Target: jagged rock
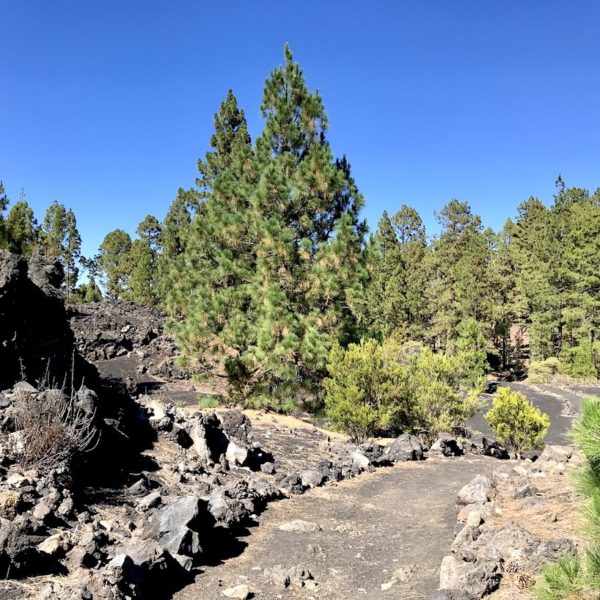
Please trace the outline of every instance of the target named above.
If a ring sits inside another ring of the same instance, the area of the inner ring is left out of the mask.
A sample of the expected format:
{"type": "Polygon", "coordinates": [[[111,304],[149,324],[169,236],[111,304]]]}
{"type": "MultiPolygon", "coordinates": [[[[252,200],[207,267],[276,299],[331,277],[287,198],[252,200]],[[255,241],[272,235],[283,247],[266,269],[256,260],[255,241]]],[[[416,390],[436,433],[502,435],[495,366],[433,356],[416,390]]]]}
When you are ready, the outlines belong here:
{"type": "Polygon", "coordinates": [[[50,555],[66,554],[71,547],[70,535],[66,532],[63,531],[55,534],[47,538],[37,546],[38,550],[50,555]]]}
{"type": "Polygon", "coordinates": [[[369,468],[371,464],[371,462],[368,457],[363,454],[360,450],[355,450],[357,451],[352,452],[350,456],[352,460],[353,464],[360,468],[361,470],[365,470],[369,468]]]}
{"type": "Polygon", "coordinates": [[[301,481],[303,486],[308,487],[317,487],[323,484],[326,479],[326,475],[321,471],[314,469],[310,470],[306,470],[301,473],[301,481]]]}
{"type": "Polygon", "coordinates": [[[260,469],[263,473],[270,474],[274,474],[275,472],[275,467],[274,463],[270,462],[265,462],[260,465],[260,469]]]}
{"type": "Polygon", "coordinates": [[[201,512],[204,508],[198,498],[190,496],[180,498],[168,506],[160,510],[157,514],[159,529],[159,544],[173,555],[180,554],[193,557],[201,551],[200,539],[197,527],[201,512]]]}
{"type": "Polygon", "coordinates": [[[307,488],[302,484],[301,476],[296,473],[284,474],[286,473],[278,473],[276,476],[276,480],[280,489],[287,493],[294,494],[303,494],[307,488]]]}
{"type": "Polygon", "coordinates": [[[391,464],[391,462],[387,456],[384,456],[384,447],[378,444],[362,444],[359,448],[360,453],[369,459],[370,464],[377,466],[385,466],[391,464]]]}
{"type": "Polygon", "coordinates": [[[92,568],[98,565],[98,561],[95,555],[83,546],[77,544],[67,555],[67,562],[74,568],[82,567],[87,568],[92,568]]]}
{"type": "Polygon", "coordinates": [[[480,541],[480,546],[485,546],[485,550],[488,556],[495,557],[504,561],[519,564],[521,568],[534,572],[538,570],[545,564],[553,562],[563,555],[576,553],[576,546],[572,541],[564,539],[547,541],[538,538],[516,524],[510,524],[480,541]]]}
{"type": "Polygon", "coordinates": [[[527,484],[518,488],[514,486],[509,487],[509,493],[513,499],[522,499],[522,498],[534,496],[537,492],[536,488],[531,486],[530,484],[527,484]]]}
{"type": "Polygon", "coordinates": [[[464,454],[464,447],[462,443],[450,434],[445,432],[439,434],[434,442],[428,450],[428,456],[432,457],[435,456],[442,456],[446,457],[461,456],[464,454]]]}
{"type": "Polygon", "coordinates": [[[417,460],[422,460],[424,456],[422,443],[416,437],[408,434],[402,434],[384,449],[383,455],[392,462],[401,462],[417,460]]]}
{"type": "Polygon", "coordinates": [[[454,555],[444,556],[440,571],[440,580],[439,587],[443,590],[462,590],[471,595],[480,598],[494,591],[499,585],[502,575],[502,565],[500,561],[488,560],[465,561],[454,555]]]}
{"type": "Polygon", "coordinates": [[[37,520],[43,521],[51,514],[51,510],[45,502],[41,501],[34,507],[33,514],[34,518],[39,519],[37,520]]]}
{"type": "Polygon", "coordinates": [[[489,501],[489,496],[491,487],[491,483],[487,477],[478,474],[471,482],[459,490],[458,495],[458,502],[461,504],[483,504],[489,501]]]}
{"type": "Polygon", "coordinates": [[[239,446],[231,440],[227,447],[226,453],[226,457],[230,465],[244,465],[248,457],[248,449],[239,446]]]}
{"type": "Polygon", "coordinates": [[[484,436],[478,436],[470,439],[467,443],[469,451],[475,454],[485,455],[504,460],[510,458],[508,451],[495,440],[491,440],[484,436]]]}
{"type": "Polygon", "coordinates": [[[216,521],[229,527],[233,527],[242,523],[247,519],[262,509],[268,500],[278,497],[278,492],[263,480],[256,478],[249,481],[242,480],[221,489],[217,488],[209,497],[208,506],[209,511],[216,521]]]}
{"type": "Polygon", "coordinates": [[[264,570],[263,575],[273,584],[281,589],[285,589],[292,585],[299,587],[305,587],[308,582],[314,580],[313,576],[307,568],[300,565],[296,565],[292,567],[285,567],[280,564],[264,570]]]}
{"type": "Polygon", "coordinates": [[[49,561],[49,556],[45,553],[40,551],[37,546],[44,540],[44,536],[37,530],[35,525],[30,520],[18,518],[11,522],[4,518],[0,518],[0,569],[11,576],[35,575],[51,571],[53,563],[49,561]]]}
{"type": "Polygon", "coordinates": [[[471,511],[468,516],[466,520],[466,525],[469,527],[476,528],[480,526],[483,521],[482,515],[480,511],[471,511]]]}
{"type": "Polygon", "coordinates": [[[196,415],[194,420],[188,433],[192,441],[194,449],[200,459],[209,466],[219,462],[220,457],[225,453],[230,443],[222,428],[221,423],[215,413],[196,415]]]}
{"type": "Polygon", "coordinates": [[[217,416],[221,424],[223,431],[228,438],[235,440],[242,445],[248,445],[252,443],[253,435],[251,422],[240,410],[228,410],[226,411],[218,412],[217,416]]]}

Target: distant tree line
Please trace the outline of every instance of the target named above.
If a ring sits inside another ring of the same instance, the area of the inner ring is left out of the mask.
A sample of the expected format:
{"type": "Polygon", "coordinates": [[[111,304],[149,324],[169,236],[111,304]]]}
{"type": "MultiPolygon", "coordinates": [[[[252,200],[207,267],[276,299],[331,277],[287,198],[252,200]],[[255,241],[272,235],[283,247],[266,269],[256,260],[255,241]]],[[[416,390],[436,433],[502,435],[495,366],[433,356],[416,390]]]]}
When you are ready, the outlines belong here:
{"type": "MultiPolygon", "coordinates": [[[[452,361],[473,351],[487,358],[487,363],[469,355],[467,366],[480,361],[499,370],[517,370],[529,344],[532,372],[542,379],[557,372],[576,377],[598,377],[600,365],[600,192],[567,187],[559,176],[553,206],[547,207],[537,198],[526,199],[498,233],[485,227],[467,203],[453,198],[438,212],[439,232],[429,235],[417,210],[404,204],[393,214],[384,213],[373,236],[359,216],[364,201],[352,177],[348,159],[334,157],[327,138],[328,122],[320,95],[308,89],[302,71],[287,47],[284,65],[272,71],[265,84],[261,109],[265,127],[255,141],[250,138],[244,113],[230,90],[217,113],[209,151],[198,162],[198,177],[192,189],[179,189],[163,221],[149,214],[140,223],[133,238],[120,228],[107,234],[95,258],[83,262],[95,287],[98,279],[106,295],[162,308],[169,316],[171,330],[179,346],[183,366],[195,373],[228,377],[232,397],[253,404],[285,408],[308,403],[323,404],[323,380],[345,362],[339,351],[371,339],[386,351],[390,344],[411,364],[420,364],[425,371],[438,359],[429,355],[415,362],[406,348],[419,346],[452,361]]],[[[54,203],[39,228],[24,199],[16,203],[5,218],[6,199],[0,199],[0,238],[2,245],[26,254],[39,246],[66,265],[68,293],[86,298],[94,293],[76,287],[80,242],[73,213],[54,203]]],[[[366,355],[372,348],[364,345],[353,350],[356,356],[366,355]]]]}

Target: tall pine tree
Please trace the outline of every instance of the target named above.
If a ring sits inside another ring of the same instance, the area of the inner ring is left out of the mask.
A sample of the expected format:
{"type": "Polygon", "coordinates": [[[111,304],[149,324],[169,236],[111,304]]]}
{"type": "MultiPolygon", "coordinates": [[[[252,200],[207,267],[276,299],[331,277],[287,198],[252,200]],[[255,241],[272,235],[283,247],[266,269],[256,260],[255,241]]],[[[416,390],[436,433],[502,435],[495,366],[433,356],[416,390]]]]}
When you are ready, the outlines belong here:
{"type": "Polygon", "coordinates": [[[217,371],[224,366],[235,394],[255,403],[281,406],[294,404],[301,397],[315,397],[330,347],[334,341],[347,342],[356,336],[354,309],[363,294],[364,275],[362,249],[365,226],[357,220],[362,200],[350,175],[350,167],[345,159],[335,160],[325,137],[327,121],[319,95],[308,91],[301,70],[286,47],[284,66],[274,71],[266,82],[262,110],[267,123],[254,149],[251,145],[243,112],[238,109],[233,93],[229,93],[215,119],[215,133],[211,140],[212,149],[200,163],[198,183],[204,200],[190,225],[184,251],[176,262],[172,289],[166,304],[174,317],[173,328],[186,364],[193,369],[217,371]],[[215,356],[227,357],[219,364],[215,364],[215,356]]]}

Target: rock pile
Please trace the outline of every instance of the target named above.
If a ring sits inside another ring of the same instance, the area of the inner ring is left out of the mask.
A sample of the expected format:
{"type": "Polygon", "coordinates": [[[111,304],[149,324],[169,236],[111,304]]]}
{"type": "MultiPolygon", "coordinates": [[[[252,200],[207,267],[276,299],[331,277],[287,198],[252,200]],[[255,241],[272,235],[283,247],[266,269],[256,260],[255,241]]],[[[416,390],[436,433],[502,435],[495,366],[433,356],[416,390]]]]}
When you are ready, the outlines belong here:
{"type": "Polygon", "coordinates": [[[554,562],[563,555],[576,553],[576,546],[572,540],[564,538],[540,537],[532,533],[519,523],[501,520],[504,499],[529,499],[535,504],[536,489],[531,483],[532,478],[564,473],[567,464],[572,456],[572,448],[563,446],[548,446],[536,462],[526,461],[509,470],[503,469],[495,471],[489,477],[479,475],[459,491],[457,501],[459,508],[455,539],[452,545],[452,553],[443,559],[440,572],[440,591],[432,596],[432,600],[477,600],[495,591],[507,573],[519,574],[521,581],[533,582],[535,575],[543,565],[554,562]]]}
{"type": "Polygon", "coordinates": [[[166,380],[180,379],[186,377],[175,365],[176,347],[173,341],[164,331],[164,317],[158,310],[128,302],[117,300],[84,304],[71,307],[68,314],[77,349],[88,361],[93,362],[128,357],[134,360],[127,365],[134,373],[151,375],[166,380]]]}

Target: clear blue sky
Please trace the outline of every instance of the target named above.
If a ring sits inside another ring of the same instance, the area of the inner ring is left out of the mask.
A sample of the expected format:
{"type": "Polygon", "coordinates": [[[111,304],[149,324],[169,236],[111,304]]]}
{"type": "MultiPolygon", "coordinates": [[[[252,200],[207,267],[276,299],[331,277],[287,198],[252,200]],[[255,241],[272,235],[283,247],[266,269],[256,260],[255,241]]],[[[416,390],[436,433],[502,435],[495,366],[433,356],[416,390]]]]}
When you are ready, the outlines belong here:
{"type": "Polygon", "coordinates": [[[206,151],[216,109],[231,86],[246,111],[253,137],[262,129],[259,109],[264,79],[282,60],[284,42],[289,42],[312,87],[320,89],[330,120],[329,137],[336,154],[349,157],[355,178],[366,199],[365,215],[373,228],[384,208],[391,212],[405,202],[418,208],[431,230],[435,212],[454,196],[469,202],[488,224],[498,229],[519,203],[533,194],[551,203],[556,176],[561,173],[567,184],[595,189],[600,183],[600,3],[596,1],[510,0],[497,1],[307,0],[167,1],[143,0],[0,0],[2,47],[0,54],[0,176],[14,202],[23,188],[39,219],[53,199],[74,208],[84,240],[84,254],[93,254],[105,233],[119,226],[131,232],[148,212],[163,217],[179,186],[190,187],[196,175],[196,159],[206,151]]]}

